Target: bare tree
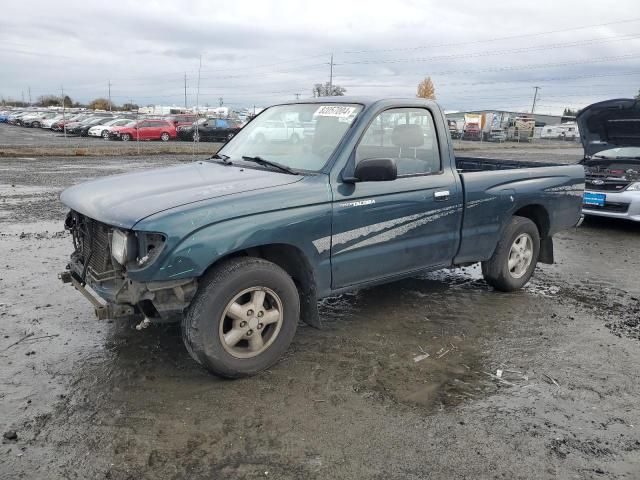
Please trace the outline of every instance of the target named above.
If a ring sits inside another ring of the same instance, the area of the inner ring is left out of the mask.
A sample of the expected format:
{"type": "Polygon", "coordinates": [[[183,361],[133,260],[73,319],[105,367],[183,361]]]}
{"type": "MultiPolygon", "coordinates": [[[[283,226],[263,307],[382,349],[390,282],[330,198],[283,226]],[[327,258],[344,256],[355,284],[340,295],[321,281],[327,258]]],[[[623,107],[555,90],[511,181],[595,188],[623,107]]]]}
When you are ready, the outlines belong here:
{"type": "Polygon", "coordinates": [[[109,100],[104,98],[97,98],[92,101],[88,104],[88,108],[98,110],[108,110],[109,108],[109,100]]]}
{"type": "Polygon", "coordinates": [[[332,96],[343,96],[346,92],[345,88],[337,85],[333,85],[328,82],[324,83],[325,84],[319,83],[315,84],[312,90],[313,96],[315,98],[319,97],[332,96]]]}
{"type": "Polygon", "coordinates": [[[436,100],[435,88],[432,81],[430,77],[428,76],[418,84],[417,93],[417,98],[423,98],[432,100],[436,100]]]}

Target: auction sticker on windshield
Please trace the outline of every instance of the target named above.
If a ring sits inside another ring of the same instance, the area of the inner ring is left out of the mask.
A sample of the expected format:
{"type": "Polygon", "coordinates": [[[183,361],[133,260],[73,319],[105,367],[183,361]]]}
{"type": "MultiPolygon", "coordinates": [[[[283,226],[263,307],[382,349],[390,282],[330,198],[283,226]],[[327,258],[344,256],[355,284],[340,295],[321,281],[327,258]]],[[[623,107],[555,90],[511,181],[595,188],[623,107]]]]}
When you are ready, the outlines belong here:
{"type": "Polygon", "coordinates": [[[326,105],[319,108],[314,114],[320,116],[331,117],[346,118],[352,116],[356,110],[356,107],[351,106],[337,105],[326,105]]]}

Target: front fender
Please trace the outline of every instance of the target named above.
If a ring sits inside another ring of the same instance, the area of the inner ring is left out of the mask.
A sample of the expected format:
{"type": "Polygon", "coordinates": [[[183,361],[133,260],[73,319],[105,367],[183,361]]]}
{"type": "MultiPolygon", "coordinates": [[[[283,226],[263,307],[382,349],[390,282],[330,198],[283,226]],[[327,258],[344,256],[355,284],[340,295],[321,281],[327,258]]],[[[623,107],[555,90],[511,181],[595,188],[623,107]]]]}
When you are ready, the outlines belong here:
{"type": "MultiPolygon", "coordinates": [[[[128,271],[129,278],[138,281],[161,281],[200,277],[212,264],[235,252],[267,245],[281,244],[294,246],[303,252],[314,271],[317,285],[320,290],[330,285],[330,252],[328,248],[316,247],[314,243],[321,245],[317,240],[329,238],[331,229],[331,204],[317,204],[294,208],[290,208],[234,218],[209,224],[196,229],[179,239],[169,238],[167,247],[153,264],[143,269],[128,271]]],[[[176,221],[188,221],[188,215],[178,217],[176,221]]]]}

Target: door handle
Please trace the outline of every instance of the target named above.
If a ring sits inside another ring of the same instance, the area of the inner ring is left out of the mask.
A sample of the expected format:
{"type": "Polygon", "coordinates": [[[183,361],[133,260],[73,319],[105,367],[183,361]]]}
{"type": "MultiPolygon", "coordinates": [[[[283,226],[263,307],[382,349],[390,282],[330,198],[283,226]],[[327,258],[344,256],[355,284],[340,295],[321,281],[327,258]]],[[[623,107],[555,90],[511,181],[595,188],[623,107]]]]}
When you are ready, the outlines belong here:
{"type": "Polygon", "coordinates": [[[449,199],[450,195],[450,191],[449,190],[445,190],[443,191],[437,191],[433,194],[435,201],[445,201],[449,199]]]}

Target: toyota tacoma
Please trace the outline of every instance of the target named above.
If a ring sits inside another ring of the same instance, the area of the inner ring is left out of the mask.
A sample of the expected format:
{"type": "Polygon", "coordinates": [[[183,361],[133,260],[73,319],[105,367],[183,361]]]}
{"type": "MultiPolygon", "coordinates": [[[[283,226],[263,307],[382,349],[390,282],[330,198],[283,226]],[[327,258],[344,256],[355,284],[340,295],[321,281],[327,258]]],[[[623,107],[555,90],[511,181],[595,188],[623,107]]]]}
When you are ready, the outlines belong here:
{"type": "Polygon", "coordinates": [[[215,374],[232,378],[254,374],[274,364],[290,345],[300,320],[318,328],[317,299],[431,270],[480,262],[485,280],[497,291],[512,291],[526,285],[538,262],[553,263],[553,235],[580,222],[585,175],[582,165],[561,165],[454,156],[448,124],[439,105],[423,99],[366,99],[335,97],[275,105],[260,113],[212,157],[182,165],[102,178],[67,188],[60,199],[70,209],[65,224],[73,240],[73,253],[61,278],[83,293],[94,305],[98,318],[139,316],[141,324],[181,321],[183,341],[193,359],[215,374]],[[302,123],[309,134],[294,142],[255,136],[276,121],[302,123]]]}

